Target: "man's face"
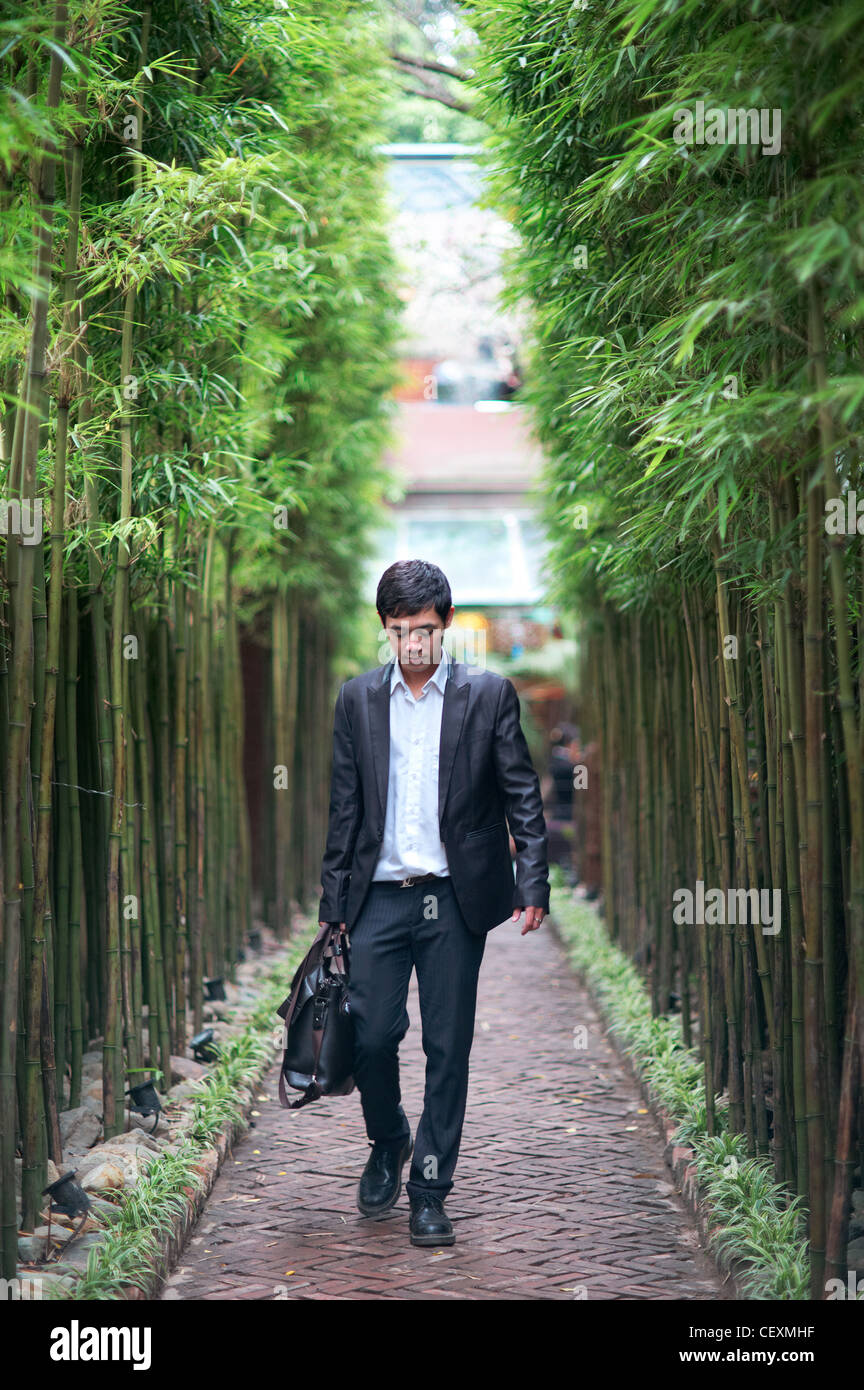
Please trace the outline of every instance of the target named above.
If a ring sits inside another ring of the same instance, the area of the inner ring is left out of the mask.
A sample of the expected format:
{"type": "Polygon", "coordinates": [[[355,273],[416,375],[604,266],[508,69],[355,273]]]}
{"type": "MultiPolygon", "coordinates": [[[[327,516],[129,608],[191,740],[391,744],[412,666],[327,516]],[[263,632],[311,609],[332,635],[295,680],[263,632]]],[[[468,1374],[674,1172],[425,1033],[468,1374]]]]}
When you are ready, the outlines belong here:
{"type": "Polygon", "coordinates": [[[385,625],[393,653],[403,668],[410,669],[419,674],[427,669],[434,669],[441,659],[443,633],[450,625],[455,610],[452,606],[444,622],[434,609],[427,609],[413,615],[396,618],[386,614],[385,625]]]}

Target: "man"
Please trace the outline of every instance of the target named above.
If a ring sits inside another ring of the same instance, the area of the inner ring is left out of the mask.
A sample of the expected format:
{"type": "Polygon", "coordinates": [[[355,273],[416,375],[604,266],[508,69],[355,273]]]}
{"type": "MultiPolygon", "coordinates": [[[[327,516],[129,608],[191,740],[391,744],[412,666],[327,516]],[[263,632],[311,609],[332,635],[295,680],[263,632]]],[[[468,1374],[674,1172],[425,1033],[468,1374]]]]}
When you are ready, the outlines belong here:
{"type": "Polygon", "coordinates": [[[356,1203],[364,1216],[377,1216],[394,1206],[401,1190],[403,1166],[414,1152],[408,1181],[410,1241],[415,1245],[451,1245],[456,1238],[442,1203],[451,1190],[465,1112],[478,976],[488,931],[511,915],[514,922],[525,912],[522,935],[539,927],[549,906],[547,839],[539,785],[519,721],[519,701],[511,680],[452,659],[441,643],[454,614],[448,581],[437,565],[414,559],[390,565],[379,582],[375,605],[395,654],[389,662],[342,684],[336,703],[328,838],[322,864],[321,923],[338,923],[349,937],[349,1000],[355,1035],[354,1073],[372,1151],[360,1181],[356,1203]],[[414,1142],[400,1101],[398,1046],[409,1025],[406,1001],[412,967],[416,966],[426,1067],[424,1106],[414,1142]],[[515,881],[505,814],[516,846],[515,881]]]}

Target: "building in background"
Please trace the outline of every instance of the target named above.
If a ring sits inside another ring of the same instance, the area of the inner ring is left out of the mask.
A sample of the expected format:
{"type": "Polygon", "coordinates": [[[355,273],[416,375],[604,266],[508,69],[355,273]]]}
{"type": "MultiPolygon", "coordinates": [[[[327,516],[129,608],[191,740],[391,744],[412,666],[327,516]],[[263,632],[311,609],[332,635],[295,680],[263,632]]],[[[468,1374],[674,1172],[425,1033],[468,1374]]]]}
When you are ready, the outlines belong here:
{"type": "MultiPolygon", "coordinates": [[[[501,308],[502,256],[516,239],[507,221],[482,205],[482,175],[473,146],[413,144],[385,146],[393,205],[392,238],[402,265],[401,295],[405,304],[404,381],[398,392],[397,443],[385,460],[393,475],[396,496],[365,577],[365,596],[373,603],[379,573],[396,559],[420,557],[436,562],[449,576],[457,612],[449,646],[462,660],[485,659],[495,670],[514,671],[522,658],[560,640],[556,615],[544,602],[543,564],[547,549],[532,493],[543,461],[517,397],[522,378],[518,351],[525,327],[517,310],[501,308]]],[[[548,728],[562,715],[564,694],[561,680],[540,675],[529,683],[536,716],[548,728]]]]}

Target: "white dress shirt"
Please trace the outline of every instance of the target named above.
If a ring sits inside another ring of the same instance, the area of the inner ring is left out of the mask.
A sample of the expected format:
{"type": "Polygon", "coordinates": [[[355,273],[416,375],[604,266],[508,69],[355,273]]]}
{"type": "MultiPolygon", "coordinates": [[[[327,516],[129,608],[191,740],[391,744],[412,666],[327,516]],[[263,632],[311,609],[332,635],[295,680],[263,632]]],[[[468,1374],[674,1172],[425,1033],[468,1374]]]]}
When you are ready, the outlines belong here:
{"type": "Polygon", "coordinates": [[[441,840],[438,813],[439,750],[445,686],[451,658],[443,647],[441,661],[416,698],[407,687],[398,658],[394,660],[390,683],[390,755],[385,823],[381,852],[372,877],[373,881],[392,880],[429,873],[445,876],[450,873],[445,848],[441,840]]]}

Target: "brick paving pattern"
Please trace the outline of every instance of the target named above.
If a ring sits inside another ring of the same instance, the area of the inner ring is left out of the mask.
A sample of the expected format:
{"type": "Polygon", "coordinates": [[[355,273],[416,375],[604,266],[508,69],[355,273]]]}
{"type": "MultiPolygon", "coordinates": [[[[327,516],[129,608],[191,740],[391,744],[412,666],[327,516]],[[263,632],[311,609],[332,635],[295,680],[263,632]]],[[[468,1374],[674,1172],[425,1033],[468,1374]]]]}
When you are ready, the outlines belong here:
{"type": "MultiPolygon", "coordinates": [[[[728,1296],[670,1179],[657,1127],[604,1034],[602,1022],[575,976],[547,918],[539,932],[520,937],[520,924],[499,926],[490,934],[481,969],[466,1118],[453,1188],[445,1207],[456,1229],[455,1246],[415,1248],[408,1243],[408,1200],[403,1186],[397,1206],[381,1219],[362,1218],[355,1205],[357,1184],[369,1151],[358,1095],[321,1100],[292,1113],[278,1105],[278,1063],[260,1087],[255,1125],[227,1157],[197,1227],[161,1297],[170,1300],[378,1299],[507,1300],[718,1300],[728,1296]]],[[[400,1048],[402,1098],[414,1134],[422,1107],[424,1071],[416,977],[412,976],[408,1005],[412,1024],[400,1048]]]]}

